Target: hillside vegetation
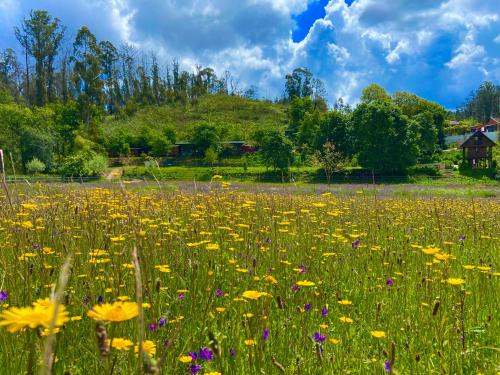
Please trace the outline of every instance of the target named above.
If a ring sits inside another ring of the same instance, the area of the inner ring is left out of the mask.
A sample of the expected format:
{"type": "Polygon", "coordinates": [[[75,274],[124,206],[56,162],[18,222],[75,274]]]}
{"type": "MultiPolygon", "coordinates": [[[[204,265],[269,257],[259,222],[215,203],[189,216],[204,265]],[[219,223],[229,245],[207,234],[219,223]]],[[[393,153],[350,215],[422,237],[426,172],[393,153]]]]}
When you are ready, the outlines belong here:
{"type": "Polygon", "coordinates": [[[157,129],[164,127],[171,127],[175,129],[177,140],[188,140],[193,127],[202,123],[209,123],[223,127],[226,140],[249,140],[249,136],[256,131],[262,129],[284,129],[287,121],[286,110],[286,105],[274,103],[269,101],[260,101],[237,96],[216,95],[203,97],[195,104],[189,104],[185,105],[180,103],[160,106],[149,106],[138,109],[131,117],[119,118],[110,115],[104,120],[103,129],[105,136],[110,137],[120,132],[136,134],[143,131],[145,127],[157,129]]]}

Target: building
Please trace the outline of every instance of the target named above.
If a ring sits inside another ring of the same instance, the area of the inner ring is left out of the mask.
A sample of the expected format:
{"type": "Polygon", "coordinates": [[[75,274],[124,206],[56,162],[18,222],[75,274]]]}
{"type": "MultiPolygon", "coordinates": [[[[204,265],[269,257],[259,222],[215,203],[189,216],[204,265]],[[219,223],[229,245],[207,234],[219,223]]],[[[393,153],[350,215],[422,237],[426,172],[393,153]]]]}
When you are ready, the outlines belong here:
{"type": "Polygon", "coordinates": [[[479,124],[475,126],[471,129],[473,132],[477,131],[488,132],[488,133],[493,132],[499,132],[500,130],[500,118],[495,118],[491,117],[489,121],[485,124],[479,124]]]}
{"type": "Polygon", "coordinates": [[[463,162],[473,168],[491,168],[493,165],[493,148],[497,144],[489,138],[480,130],[476,130],[469,138],[462,143],[461,147],[463,151],[463,162]]]}

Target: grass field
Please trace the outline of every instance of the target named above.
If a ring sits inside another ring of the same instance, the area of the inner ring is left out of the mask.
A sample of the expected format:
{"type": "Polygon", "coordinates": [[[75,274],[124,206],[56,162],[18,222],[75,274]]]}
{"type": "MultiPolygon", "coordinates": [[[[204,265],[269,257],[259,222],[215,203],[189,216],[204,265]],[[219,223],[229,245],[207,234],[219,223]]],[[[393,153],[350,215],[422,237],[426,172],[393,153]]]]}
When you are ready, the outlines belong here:
{"type": "Polygon", "coordinates": [[[11,202],[0,194],[0,357],[2,374],[34,373],[51,367],[56,374],[131,374],[135,373],[198,374],[498,374],[500,362],[500,272],[500,200],[440,195],[432,197],[398,193],[382,195],[361,187],[321,194],[301,191],[274,193],[267,187],[236,188],[217,180],[196,191],[179,187],[174,189],[136,188],[127,183],[120,188],[50,184],[12,187],[11,202]]]}

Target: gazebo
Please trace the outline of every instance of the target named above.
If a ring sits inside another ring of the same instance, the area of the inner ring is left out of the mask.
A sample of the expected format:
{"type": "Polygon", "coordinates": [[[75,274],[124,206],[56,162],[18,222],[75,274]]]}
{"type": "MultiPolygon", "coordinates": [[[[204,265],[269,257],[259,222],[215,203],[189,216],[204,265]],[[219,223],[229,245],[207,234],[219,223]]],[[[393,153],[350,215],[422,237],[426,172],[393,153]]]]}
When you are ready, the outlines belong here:
{"type": "Polygon", "coordinates": [[[472,168],[491,168],[493,165],[493,148],[497,144],[489,138],[481,131],[477,130],[460,146],[463,151],[463,161],[468,164],[472,168]]]}

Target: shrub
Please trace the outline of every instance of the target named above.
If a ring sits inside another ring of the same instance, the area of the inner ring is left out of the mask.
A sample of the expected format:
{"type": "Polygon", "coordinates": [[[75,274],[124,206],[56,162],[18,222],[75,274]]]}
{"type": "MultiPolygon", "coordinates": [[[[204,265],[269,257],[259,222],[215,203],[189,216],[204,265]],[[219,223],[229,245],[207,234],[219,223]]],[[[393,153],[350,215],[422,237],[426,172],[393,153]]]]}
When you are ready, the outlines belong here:
{"type": "Polygon", "coordinates": [[[91,159],[87,161],[87,167],[90,172],[92,176],[100,176],[104,173],[107,168],[108,164],[107,163],[107,158],[103,155],[99,154],[95,154],[91,159]]]}
{"type": "Polygon", "coordinates": [[[107,167],[107,160],[105,156],[91,152],[79,152],[65,158],[58,171],[64,176],[71,177],[79,177],[98,176],[102,174],[107,167]]]}
{"type": "Polygon", "coordinates": [[[41,173],[45,171],[46,167],[45,163],[44,163],[37,158],[36,157],[26,163],[26,169],[28,173],[35,174],[41,173]]]}

